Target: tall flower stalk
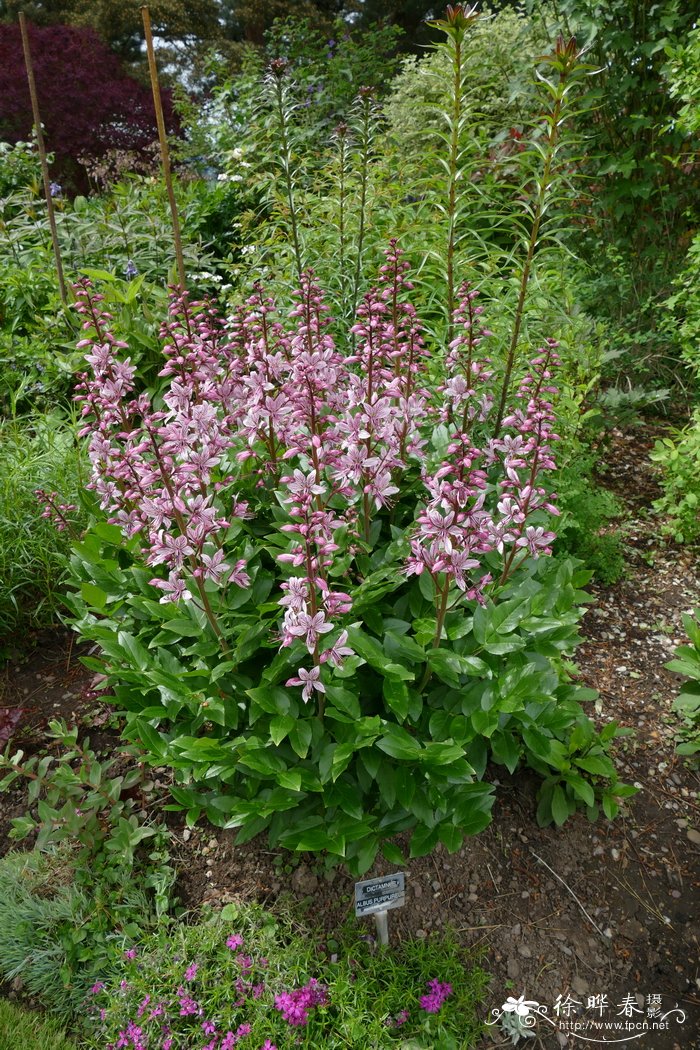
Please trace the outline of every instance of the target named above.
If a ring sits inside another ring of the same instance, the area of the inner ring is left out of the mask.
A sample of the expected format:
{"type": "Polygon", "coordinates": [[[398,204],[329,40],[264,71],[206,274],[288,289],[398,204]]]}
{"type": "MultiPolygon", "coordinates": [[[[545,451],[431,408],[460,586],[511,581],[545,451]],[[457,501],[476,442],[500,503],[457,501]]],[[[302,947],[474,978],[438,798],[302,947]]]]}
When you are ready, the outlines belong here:
{"type": "Polygon", "coordinates": [[[463,97],[465,89],[463,63],[463,44],[466,33],[477,16],[475,8],[468,8],[463,5],[447,6],[445,19],[434,22],[433,26],[442,30],[446,35],[446,46],[451,62],[451,87],[450,109],[443,114],[447,123],[449,138],[447,165],[447,199],[445,207],[447,218],[447,241],[445,250],[446,268],[446,304],[448,320],[447,335],[448,344],[453,340],[453,319],[456,302],[455,261],[457,236],[458,196],[461,175],[460,156],[460,143],[463,120],[463,97]]]}
{"type": "Polygon", "coordinates": [[[366,86],[360,88],[355,105],[355,117],[353,125],[354,137],[356,142],[357,172],[359,183],[358,215],[355,270],[353,284],[351,313],[353,313],[359,301],[366,225],[366,215],[368,188],[376,121],[373,102],[375,89],[366,86]]]}
{"type": "Polygon", "coordinates": [[[540,57],[539,62],[549,64],[554,75],[549,79],[538,71],[537,76],[543,88],[543,97],[548,101],[548,108],[541,118],[544,123],[545,138],[542,144],[535,140],[532,147],[542,161],[542,167],[536,179],[534,201],[525,205],[530,225],[525,257],[520,275],[518,297],[506,359],[503,383],[494,425],[494,437],[499,434],[507,404],[520,338],[528,287],[536,251],[541,241],[542,227],[546,212],[552,201],[552,188],[557,180],[555,162],[562,143],[562,130],[567,115],[566,106],[568,97],[582,76],[590,72],[591,67],[580,62],[581,54],[573,37],[567,43],[560,37],[552,54],[540,57]]]}
{"type": "Polygon", "coordinates": [[[266,82],[275,115],[280,148],[279,154],[289,214],[289,221],[298,280],[302,280],[303,264],[298,217],[295,198],[293,159],[291,139],[291,120],[293,109],[289,96],[289,89],[287,77],[288,65],[284,59],[274,59],[270,64],[266,82]]]}

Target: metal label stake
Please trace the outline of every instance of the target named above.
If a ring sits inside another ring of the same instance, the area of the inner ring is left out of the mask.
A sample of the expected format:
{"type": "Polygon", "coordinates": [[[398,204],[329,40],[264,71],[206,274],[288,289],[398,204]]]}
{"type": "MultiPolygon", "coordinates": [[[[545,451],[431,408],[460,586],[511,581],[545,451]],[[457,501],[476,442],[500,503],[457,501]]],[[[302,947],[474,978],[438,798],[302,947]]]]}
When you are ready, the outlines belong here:
{"type": "Polygon", "coordinates": [[[385,946],[389,944],[388,921],[388,911],[394,908],[401,907],[405,904],[405,874],[401,872],[355,883],[355,911],[356,917],[374,915],[379,945],[385,946]]]}

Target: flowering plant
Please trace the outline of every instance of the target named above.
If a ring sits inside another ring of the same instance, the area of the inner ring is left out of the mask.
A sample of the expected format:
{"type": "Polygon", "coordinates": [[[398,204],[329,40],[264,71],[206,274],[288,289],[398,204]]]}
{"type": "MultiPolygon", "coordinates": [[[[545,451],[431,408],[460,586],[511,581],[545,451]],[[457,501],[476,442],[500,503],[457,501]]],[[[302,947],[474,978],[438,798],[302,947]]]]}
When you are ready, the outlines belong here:
{"type": "Polygon", "coordinates": [[[240,828],[239,843],[268,828],[272,841],[297,850],[327,850],[359,873],[370,867],[380,845],[392,860],[402,856],[387,839],[412,828],[411,855],[423,855],[441,841],[452,850],[488,824],[494,795],[482,778],[489,756],[513,771],[523,759],[548,777],[539,816],[563,822],[580,798],[593,810],[596,798],[589,777],[614,778],[614,770],[578,701],[594,695],[571,682],[564,657],[575,645],[582,576],[571,563],[550,563],[554,506],[545,478],[553,468],[556,344],[550,343],[533,357],[506,412],[500,410],[495,367],[480,351],[488,336],[475,291],[463,286],[453,325],[456,334],[443,361],[431,360],[409,294],[408,264],[392,240],[377,284],[365,295],[350,333],[337,333],[312,274],[305,272],[286,326],[260,286],[232,319],[225,322],[211,305],[174,295],[164,330],[163,385],[152,395],[137,392],[135,372],[88,282],[76,289],[90,367],[79,391],[93,474],[91,484],[105,516],[76,548],[72,569],[79,591],[71,598],[79,632],[100,644],[117,703],[127,711],[126,735],[176,772],[171,795],[193,822],[204,812],[217,825],[240,828]]]}

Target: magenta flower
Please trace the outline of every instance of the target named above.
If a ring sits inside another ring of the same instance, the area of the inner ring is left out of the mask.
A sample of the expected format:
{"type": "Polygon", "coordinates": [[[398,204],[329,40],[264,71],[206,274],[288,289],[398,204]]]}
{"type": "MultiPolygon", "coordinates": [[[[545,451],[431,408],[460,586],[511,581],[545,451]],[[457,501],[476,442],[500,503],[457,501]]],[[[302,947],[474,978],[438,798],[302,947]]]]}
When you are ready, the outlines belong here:
{"type": "Polygon", "coordinates": [[[232,934],[226,941],[226,945],[230,950],[235,950],[243,946],[244,942],[243,937],[237,934],[232,934]]]}
{"type": "Polygon", "coordinates": [[[421,997],[420,1002],[421,1008],[427,1012],[432,1013],[438,1013],[447,998],[452,994],[453,990],[451,984],[447,983],[440,983],[436,978],[428,982],[429,994],[421,997]]]}
{"type": "Polygon", "coordinates": [[[185,972],[184,979],[187,983],[188,982],[195,980],[198,970],[198,964],[194,962],[189,965],[185,972]]]}
{"type": "Polygon", "coordinates": [[[292,991],[279,994],[275,998],[275,1008],[280,1011],[290,1026],[296,1027],[305,1026],[308,1022],[309,1010],[317,1006],[326,1005],[328,1001],[327,991],[324,986],[320,985],[317,980],[312,978],[304,987],[292,991]]]}

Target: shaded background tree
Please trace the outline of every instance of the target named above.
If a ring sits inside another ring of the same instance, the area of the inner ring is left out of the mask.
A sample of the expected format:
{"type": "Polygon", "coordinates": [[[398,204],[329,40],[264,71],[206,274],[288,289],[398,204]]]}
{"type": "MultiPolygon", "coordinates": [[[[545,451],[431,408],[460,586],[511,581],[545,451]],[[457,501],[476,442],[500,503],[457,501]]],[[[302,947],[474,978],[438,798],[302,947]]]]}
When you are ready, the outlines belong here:
{"type": "MultiPolygon", "coordinates": [[[[29,36],[40,106],[48,147],[56,156],[52,173],[56,180],[75,191],[87,188],[87,177],[83,161],[94,162],[113,150],[138,154],[144,152],[157,136],[153,104],[149,88],[125,73],[119,60],[100,39],[94,29],[57,25],[42,27],[29,25],[29,36]]],[[[33,123],[30,98],[18,24],[1,24],[0,29],[0,138],[12,142],[29,139],[33,123]]],[[[177,126],[169,93],[164,92],[164,106],[167,125],[172,132],[177,126]]]]}

